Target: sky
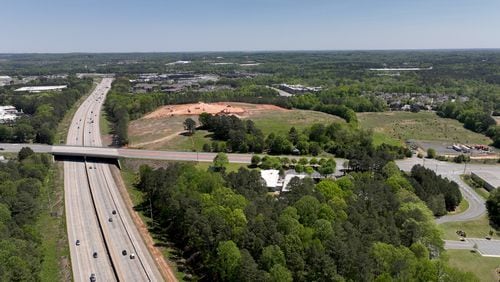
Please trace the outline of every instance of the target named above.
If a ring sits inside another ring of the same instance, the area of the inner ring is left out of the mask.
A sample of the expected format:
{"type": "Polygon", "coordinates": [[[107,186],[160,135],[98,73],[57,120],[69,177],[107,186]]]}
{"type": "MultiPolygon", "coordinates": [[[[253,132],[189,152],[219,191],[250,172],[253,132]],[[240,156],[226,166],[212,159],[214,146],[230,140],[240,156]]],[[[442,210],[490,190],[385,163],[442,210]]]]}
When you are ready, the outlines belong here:
{"type": "Polygon", "coordinates": [[[217,51],[296,50],[341,50],[424,49],[500,48],[500,0],[274,0],[109,0],[0,0],[0,53],[116,52],[162,52],[217,51]]]}

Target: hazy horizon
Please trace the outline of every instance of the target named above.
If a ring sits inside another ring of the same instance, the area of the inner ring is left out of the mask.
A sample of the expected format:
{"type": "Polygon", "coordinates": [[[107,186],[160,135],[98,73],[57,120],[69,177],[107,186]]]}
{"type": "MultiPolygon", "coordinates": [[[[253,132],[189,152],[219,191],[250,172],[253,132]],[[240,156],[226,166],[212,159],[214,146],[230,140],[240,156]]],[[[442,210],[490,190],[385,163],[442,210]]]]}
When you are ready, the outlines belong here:
{"type": "Polygon", "coordinates": [[[152,0],[145,3],[131,0],[119,1],[77,0],[73,1],[55,0],[45,3],[33,0],[23,0],[3,3],[0,13],[0,24],[5,27],[0,53],[108,53],[249,52],[278,51],[359,51],[402,50],[490,49],[500,48],[500,40],[496,29],[500,24],[500,18],[496,15],[500,8],[500,1],[490,0],[472,2],[464,0],[444,0],[440,1],[424,0],[418,2],[389,0],[376,2],[367,0],[339,1],[318,0],[312,1],[288,0],[225,0],[203,1],[199,0],[171,1],[152,0]]]}

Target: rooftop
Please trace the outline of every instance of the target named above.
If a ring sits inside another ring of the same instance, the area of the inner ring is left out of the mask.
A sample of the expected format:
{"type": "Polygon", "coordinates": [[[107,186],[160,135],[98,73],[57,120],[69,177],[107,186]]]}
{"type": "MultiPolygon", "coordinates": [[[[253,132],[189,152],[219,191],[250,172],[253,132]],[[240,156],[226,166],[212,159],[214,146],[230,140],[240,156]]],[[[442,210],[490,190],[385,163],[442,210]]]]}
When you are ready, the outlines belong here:
{"type": "Polygon", "coordinates": [[[59,85],[57,86],[32,86],[22,87],[15,90],[16,91],[20,92],[24,91],[31,92],[37,92],[55,90],[60,90],[68,87],[65,85],[59,85]]]}

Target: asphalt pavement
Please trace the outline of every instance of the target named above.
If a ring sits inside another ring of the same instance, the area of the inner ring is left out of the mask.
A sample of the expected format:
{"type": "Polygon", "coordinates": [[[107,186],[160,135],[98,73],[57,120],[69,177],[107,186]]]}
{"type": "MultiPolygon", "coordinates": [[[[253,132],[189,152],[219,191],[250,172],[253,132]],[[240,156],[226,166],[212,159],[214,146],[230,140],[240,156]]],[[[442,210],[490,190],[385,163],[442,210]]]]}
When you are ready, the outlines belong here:
{"type": "MultiPolygon", "coordinates": [[[[89,281],[91,273],[95,275],[97,281],[163,281],[154,261],[145,245],[124,204],[109,169],[109,165],[81,159],[76,161],[65,161],[65,190],[67,222],[74,281],[89,281]],[[72,245],[76,240],[80,240],[80,246],[72,245]],[[97,259],[92,255],[97,252],[97,259]]],[[[99,124],[100,112],[105,96],[111,85],[112,79],[104,78],[93,92],[79,108],[75,114],[68,132],[67,144],[81,146],[101,146],[99,124]]],[[[51,152],[53,150],[39,145],[28,145],[35,151],[51,152]]],[[[26,145],[12,145],[18,148],[26,145]]]]}
{"type": "Polygon", "coordinates": [[[483,171],[488,172],[494,175],[500,175],[500,165],[474,164],[461,164],[439,161],[432,159],[422,159],[415,157],[395,161],[402,171],[410,171],[414,165],[419,164],[429,169],[434,170],[437,174],[456,182],[458,184],[463,196],[469,202],[469,208],[462,213],[444,216],[437,219],[437,223],[464,221],[474,220],[482,216],[486,213],[485,200],[480,196],[469,186],[461,180],[460,175],[469,173],[472,171],[483,171]]]}

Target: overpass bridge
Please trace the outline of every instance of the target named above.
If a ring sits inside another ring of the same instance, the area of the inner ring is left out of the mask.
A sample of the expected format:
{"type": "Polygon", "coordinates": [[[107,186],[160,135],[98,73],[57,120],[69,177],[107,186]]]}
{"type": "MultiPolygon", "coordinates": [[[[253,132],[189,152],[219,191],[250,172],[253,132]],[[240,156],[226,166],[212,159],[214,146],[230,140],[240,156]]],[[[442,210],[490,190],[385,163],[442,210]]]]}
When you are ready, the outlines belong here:
{"type": "MultiPolygon", "coordinates": [[[[62,145],[28,144],[22,144],[0,143],[0,148],[5,152],[12,152],[17,153],[22,147],[30,147],[34,152],[51,154],[57,157],[84,157],[106,159],[133,158],[138,159],[154,159],[161,160],[184,161],[212,162],[216,155],[216,153],[197,152],[187,152],[161,151],[134,149],[84,146],[62,145]]],[[[252,155],[250,154],[227,154],[230,163],[250,163],[252,155]]]]}

